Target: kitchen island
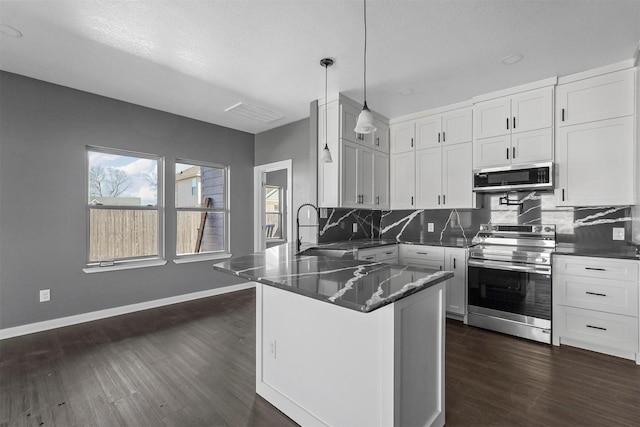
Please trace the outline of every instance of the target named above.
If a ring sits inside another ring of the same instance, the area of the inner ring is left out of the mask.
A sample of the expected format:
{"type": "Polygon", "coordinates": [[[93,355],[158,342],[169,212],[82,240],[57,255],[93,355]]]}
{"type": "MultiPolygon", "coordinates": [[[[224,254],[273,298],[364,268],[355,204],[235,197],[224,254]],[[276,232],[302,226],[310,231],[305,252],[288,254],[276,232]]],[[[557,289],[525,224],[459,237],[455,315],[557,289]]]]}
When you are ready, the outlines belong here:
{"type": "Polygon", "coordinates": [[[454,275],[450,272],[366,262],[352,259],[296,254],[295,245],[281,245],[262,252],[231,259],[215,265],[214,269],[256,281],[256,392],[299,424],[309,426],[444,426],[444,359],[445,281],[454,275]]]}

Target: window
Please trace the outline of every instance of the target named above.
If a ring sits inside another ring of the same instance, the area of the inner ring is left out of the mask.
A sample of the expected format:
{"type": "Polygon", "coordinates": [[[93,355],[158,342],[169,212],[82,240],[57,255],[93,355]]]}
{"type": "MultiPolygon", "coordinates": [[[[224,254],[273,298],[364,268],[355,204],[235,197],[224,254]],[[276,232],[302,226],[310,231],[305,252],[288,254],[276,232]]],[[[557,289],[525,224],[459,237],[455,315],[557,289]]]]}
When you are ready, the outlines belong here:
{"type": "Polygon", "coordinates": [[[175,196],[176,218],[176,255],[181,256],[208,253],[228,253],[228,226],[229,220],[228,197],[228,168],[224,166],[200,162],[177,160],[175,167],[175,196]]]}
{"type": "Polygon", "coordinates": [[[265,209],[265,227],[266,239],[269,240],[283,239],[282,226],[282,204],[283,188],[276,186],[264,185],[265,209]]]}
{"type": "Polygon", "coordinates": [[[118,150],[88,147],[87,185],[88,189],[88,267],[102,267],[146,259],[163,258],[162,212],[162,158],[157,156],[118,150]]]}

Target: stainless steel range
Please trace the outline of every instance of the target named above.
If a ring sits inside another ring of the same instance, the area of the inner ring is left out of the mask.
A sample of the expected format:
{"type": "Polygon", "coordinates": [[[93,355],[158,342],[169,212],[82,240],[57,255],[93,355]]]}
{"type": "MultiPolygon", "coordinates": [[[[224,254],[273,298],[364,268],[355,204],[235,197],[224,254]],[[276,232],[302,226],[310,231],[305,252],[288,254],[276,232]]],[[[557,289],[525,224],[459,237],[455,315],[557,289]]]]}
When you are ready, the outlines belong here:
{"type": "Polygon", "coordinates": [[[527,225],[483,224],[469,251],[468,274],[468,324],[545,343],[551,344],[551,254],[555,247],[556,237],[556,225],[527,225]]]}

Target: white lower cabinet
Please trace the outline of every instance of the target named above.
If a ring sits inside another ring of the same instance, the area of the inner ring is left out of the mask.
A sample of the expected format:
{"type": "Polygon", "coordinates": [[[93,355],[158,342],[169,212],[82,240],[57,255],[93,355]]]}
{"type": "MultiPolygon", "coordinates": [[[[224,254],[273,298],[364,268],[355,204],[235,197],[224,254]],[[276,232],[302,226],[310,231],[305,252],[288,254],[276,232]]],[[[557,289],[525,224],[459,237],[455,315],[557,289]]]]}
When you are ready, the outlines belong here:
{"type": "Polygon", "coordinates": [[[463,248],[456,248],[403,244],[399,244],[398,259],[399,264],[414,267],[424,267],[437,270],[444,270],[454,272],[454,277],[446,282],[446,306],[447,316],[459,320],[463,320],[466,313],[467,263],[467,250],[463,248]]]}
{"type": "Polygon", "coordinates": [[[362,260],[374,262],[380,262],[392,264],[397,264],[398,260],[398,249],[397,245],[387,245],[378,247],[359,250],[357,256],[358,260],[362,260]]]}
{"type": "Polygon", "coordinates": [[[639,261],[558,255],[553,258],[553,345],[565,344],[634,360],[640,365],[639,309],[640,265],[639,261]]]}

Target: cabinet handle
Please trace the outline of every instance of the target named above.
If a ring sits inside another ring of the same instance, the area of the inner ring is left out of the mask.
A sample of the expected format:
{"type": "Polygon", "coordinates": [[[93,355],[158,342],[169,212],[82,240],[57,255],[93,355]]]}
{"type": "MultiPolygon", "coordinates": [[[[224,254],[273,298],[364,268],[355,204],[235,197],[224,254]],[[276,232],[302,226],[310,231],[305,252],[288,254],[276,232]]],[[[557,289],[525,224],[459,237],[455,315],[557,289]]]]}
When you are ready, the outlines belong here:
{"type": "Polygon", "coordinates": [[[443,195],[442,197],[443,201],[443,205],[447,204],[446,203],[446,195],[443,195]]]}
{"type": "Polygon", "coordinates": [[[506,150],[506,158],[509,159],[509,151],[510,151],[508,147],[506,150]]]}
{"type": "Polygon", "coordinates": [[[368,256],[370,257],[365,257],[365,260],[373,260],[374,258],[374,256],[368,256]]]}
{"type": "Polygon", "coordinates": [[[507,118],[506,121],[506,127],[508,131],[509,129],[509,118],[507,118]]]}
{"type": "Polygon", "coordinates": [[[590,295],[606,297],[607,296],[606,294],[598,293],[594,292],[586,291],[586,294],[590,295]]]}
{"type": "Polygon", "coordinates": [[[516,129],[516,119],[517,118],[513,117],[513,124],[512,129],[516,129]]]}
{"type": "Polygon", "coordinates": [[[380,196],[376,196],[376,204],[380,204],[379,203],[380,196]]]}
{"type": "Polygon", "coordinates": [[[455,271],[456,268],[456,260],[454,257],[453,262],[453,267],[455,271]]]}
{"type": "Polygon", "coordinates": [[[414,138],[411,138],[411,146],[413,149],[414,145],[414,138]]]}
{"type": "MultiPolygon", "coordinates": [[[[514,147],[512,147],[512,159],[515,159],[516,157],[516,148],[514,147]]],[[[515,126],[514,127],[515,129],[515,126]]]]}
{"type": "Polygon", "coordinates": [[[440,195],[437,196],[438,200],[438,205],[440,205],[440,201],[441,197],[440,195]]]}
{"type": "Polygon", "coordinates": [[[414,202],[414,198],[412,195],[411,200],[411,204],[413,207],[414,202]]]}
{"type": "Polygon", "coordinates": [[[595,326],[587,324],[586,327],[589,328],[605,331],[607,330],[607,328],[599,327],[600,326],[595,326]]]}
{"type": "Polygon", "coordinates": [[[394,253],[395,252],[391,251],[390,252],[386,252],[383,254],[387,255],[390,255],[394,253]]]}
{"type": "Polygon", "coordinates": [[[606,271],[606,269],[602,268],[589,267],[585,267],[586,270],[601,271],[606,271]]]}
{"type": "Polygon", "coordinates": [[[443,142],[446,142],[446,134],[443,130],[442,134],[443,142]]]}
{"type": "Polygon", "coordinates": [[[565,201],[565,191],[566,190],[562,189],[562,201],[565,201]]]}
{"type": "Polygon", "coordinates": [[[441,141],[440,136],[440,132],[438,132],[438,143],[442,142],[441,141]]]}
{"type": "Polygon", "coordinates": [[[376,146],[379,146],[380,144],[379,142],[380,138],[378,137],[376,137],[376,146]]]}
{"type": "Polygon", "coordinates": [[[563,121],[564,123],[565,119],[565,110],[566,109],[562,108],[561,113],[561,121],[563,121]]]}
{"type": "Polygon", "coordinates": [[[428,255],[428,253],[426,252],[416,252],[416,254],[421,255],[428,255]]]}

